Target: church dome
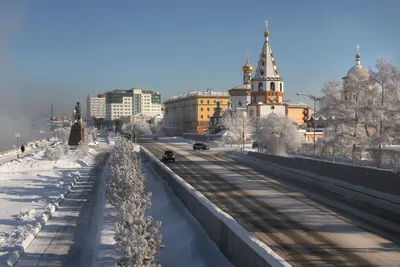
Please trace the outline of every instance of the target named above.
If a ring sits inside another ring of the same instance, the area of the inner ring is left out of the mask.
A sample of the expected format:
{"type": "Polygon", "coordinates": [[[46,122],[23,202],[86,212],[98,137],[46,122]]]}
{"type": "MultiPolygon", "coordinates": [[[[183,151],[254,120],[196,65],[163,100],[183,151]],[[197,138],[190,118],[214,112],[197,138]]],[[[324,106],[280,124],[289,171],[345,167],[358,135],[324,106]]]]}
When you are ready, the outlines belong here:
{"type": "Polygon", "coordinates": [[[368,74],[369,72],[369,70],[364,67],[360,64],[357,64],[351,68],[350,69],[348,72],[346,76],[348,77],[353,75],[368,74]]]}
{"type": "Polygon", "coordinates": [[[352,76],[356,76],[365,74],[367,75],[369,74],[369,70],[361,65],[360,60],[361,57],[359,49],[361,48],[358,45],[357,47],[357,52],[355,57],[356,59],[356,65],[351,68],[350,69],[347,73],[346,77],[352,76]]]}
{"type": "Polygon", "coordinates": [[[242,68],[243,71],[250,72],[254,69],[253,68],[251,64],[247,62],[242,68]]]}

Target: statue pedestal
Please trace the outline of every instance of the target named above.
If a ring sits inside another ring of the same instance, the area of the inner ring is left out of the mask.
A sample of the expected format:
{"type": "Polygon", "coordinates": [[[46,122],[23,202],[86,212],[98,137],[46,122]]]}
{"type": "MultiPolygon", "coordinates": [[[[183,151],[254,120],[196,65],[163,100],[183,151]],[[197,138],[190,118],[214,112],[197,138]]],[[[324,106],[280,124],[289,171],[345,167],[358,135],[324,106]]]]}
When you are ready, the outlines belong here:
{"type": "Polygon", "coordinates": [[[80,123],[75,123],[75,124],[71,126],[71,131],[70,133],[68,145],[77,146],[81,142],[83,143],[85,140],[84,130],[84,126],[80,123]]]}

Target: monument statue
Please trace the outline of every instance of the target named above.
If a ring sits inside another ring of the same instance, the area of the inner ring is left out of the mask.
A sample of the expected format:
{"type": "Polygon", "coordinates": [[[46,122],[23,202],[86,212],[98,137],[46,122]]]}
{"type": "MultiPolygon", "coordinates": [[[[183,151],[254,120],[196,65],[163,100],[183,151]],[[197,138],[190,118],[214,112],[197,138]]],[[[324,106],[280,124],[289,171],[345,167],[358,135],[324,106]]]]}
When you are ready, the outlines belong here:
{"type": "Polygon", "coordinates": [[[82,123],[81,109],[80,102],[77,102],[77,103],[73,112],[74,114],[74,123],[71,127],[71,130],[68,144],[71,146],[76,146],[85,141],[84,128],[83,124],[82,123]]]}

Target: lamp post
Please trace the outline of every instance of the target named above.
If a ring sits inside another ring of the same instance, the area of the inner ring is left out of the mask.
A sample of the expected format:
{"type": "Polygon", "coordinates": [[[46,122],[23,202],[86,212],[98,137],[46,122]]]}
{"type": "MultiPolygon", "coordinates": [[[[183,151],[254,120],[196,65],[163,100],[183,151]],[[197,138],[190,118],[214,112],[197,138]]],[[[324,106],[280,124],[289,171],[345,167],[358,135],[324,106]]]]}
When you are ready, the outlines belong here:
{"type": "MultiPolygon", "coordinates": [[[[315,114],[314,116],[313,123],[313,132],[314,130],[313,137],[313,153],[314,159],[316,156],[316,131],[315,114]]],[[[310,98],[312,101],[313,99],[313,106],[314,114],[317,112],[316,111],[316,101],[319,99],[315,96],[310,94],[305,94],[297,93],[297,95],[302,96],[304,96],[310,98]]]]}
{"type": "Polygon", "coordinates": [[[20,133],[15,133],[15,137],[17,140],[17,158],[19,158],[19,143],[20,133]]]}

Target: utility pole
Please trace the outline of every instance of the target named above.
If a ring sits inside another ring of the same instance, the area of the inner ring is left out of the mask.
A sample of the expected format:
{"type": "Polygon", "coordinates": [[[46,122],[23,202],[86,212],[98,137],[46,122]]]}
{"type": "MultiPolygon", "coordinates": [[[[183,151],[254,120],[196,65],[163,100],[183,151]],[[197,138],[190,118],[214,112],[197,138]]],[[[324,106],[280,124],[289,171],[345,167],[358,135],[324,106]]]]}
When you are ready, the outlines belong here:
{"type": "Polygon", "coordinates": [[[17,158],[19,158],[19,142],[20,134],[19,133],[15,133],[15,137],[17,140],[17,158]]]}
{"type": "Polygon", "coordinates": [[[313,157],[316,158],[316,124],[315,120],[316,108],[316,103],[317,97],[313,95],[309,94],[305,94],[297,93],[297,95],[302,96],[304,96],[310,98],[312,101],[313,99],[313,109],[314,113],[313,120],[313,132],[314,130],[313,137],[313,157]]]}
{"type": "MultiPolygon", "coordinates": [[[[382,143],[383,125],[383,116],[381,113],[380,124],[380,140],[378,148],[378,153],[379,157],[378,158],[378,162],[377,166],[379,169],[381,165],[381,161],[382,155],[381,157],[382,149],[382,143]]],[[[381,106],[383,112],[384,104],[384,85],[383,80],[381,85],[382,87],[381,102],[381,106]]]]}

